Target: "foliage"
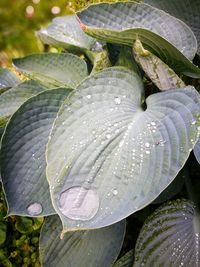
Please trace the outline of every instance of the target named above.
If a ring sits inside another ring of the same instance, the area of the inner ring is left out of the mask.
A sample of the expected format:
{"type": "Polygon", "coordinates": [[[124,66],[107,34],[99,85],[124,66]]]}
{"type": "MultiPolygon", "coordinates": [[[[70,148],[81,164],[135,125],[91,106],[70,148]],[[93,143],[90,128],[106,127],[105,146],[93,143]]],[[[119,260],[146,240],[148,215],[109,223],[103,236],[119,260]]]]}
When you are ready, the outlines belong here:
{"type": "MultiPolygon", "coordinates": [[[[17,231],[21,233],[17,238],[19,244],[31,248],[31,242],[27,234],[33,234],[34,245],[38,242],[38,232],[45,216],[45,221],[41,230],[39,244],[39,252],[40,264],[45,267],[61,266],[119,266],[200,266],[200,245],[199,182],[195,172],[199,169],[200,99],[198,87],[194,88],[200,76],[199,61],[199,37],[195,30],[199,23],[200,6],[198,1],[182,1],[178,8],[172,1],[168,0],[169,5],[162,5],[162,1],[103,3],[92,5],[82,10],[63,17],[55,18],[49,26],[38,31],[37,36],[46,44],[57,48],[62,52],[34,54],[13,60],[16,71],[27,77],[25,82],[6,69],[1,70],[1,83],[0,110],[2,135],[0,156],[2,184],[7,204],[7,220],[13,220],[17,231]],[[184,13],[190,8],[190,16],[184,13]],[[194,148],[194,155],[190,154],[194,148]]],[[[8,245],[8,253],[1,257],[2,265],[11,266],[14,257],[16,266],[32,266],[18,251],[12,252],[13,245],[8,245]]],[[[3,220],[0,225],[1,244],[10,243],[6,235],[6,225],[3,220]]],[[[37,252],[29,249],[34,255],[30,259],[38,264],[37,252]]]]}

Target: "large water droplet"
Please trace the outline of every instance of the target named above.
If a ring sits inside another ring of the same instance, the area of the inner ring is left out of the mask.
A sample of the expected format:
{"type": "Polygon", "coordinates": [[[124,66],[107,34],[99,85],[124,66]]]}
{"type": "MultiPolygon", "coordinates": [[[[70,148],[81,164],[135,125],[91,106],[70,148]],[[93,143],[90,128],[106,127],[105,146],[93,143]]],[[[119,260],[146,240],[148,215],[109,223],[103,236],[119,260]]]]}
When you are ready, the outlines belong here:
{"type": "Polygon", "coordinates": [[[69,189],[68,189],[61,193],[59,201],[59,208],[62,213],[62,214],[71,219],[76,220],[80,220],[84,221],[92,219],[96,214],[99,208],[99,197],[95,189],[88,189],[81,187],[77,186],[79,187],[73,187],[69,189]]]}
{"type": "Polygon", "coordinates": [[[42,212],[42,205],[39,203],[36,202],[31,204],[27,207],[27,211],[29,215],[34,216],[40,215],[42,212]]]}
{"type": "Polygon", "coordinates": [[[117,189],[115,189],[112,191],[113,195],[117,195],[118,193],[117,189]]]}
{"type": "Polygon", "coordinates": [[[150,143],[146,142],[145,145],[145,147],[149,148],[150,147],[150,143]]]}

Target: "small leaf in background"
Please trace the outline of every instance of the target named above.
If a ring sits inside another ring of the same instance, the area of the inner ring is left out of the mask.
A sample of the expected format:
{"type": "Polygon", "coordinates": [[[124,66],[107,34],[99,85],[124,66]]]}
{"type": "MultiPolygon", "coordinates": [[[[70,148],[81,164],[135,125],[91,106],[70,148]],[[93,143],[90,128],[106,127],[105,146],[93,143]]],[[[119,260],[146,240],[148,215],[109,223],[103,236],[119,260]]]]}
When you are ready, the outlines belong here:
{"type": "Polygon", "coordinates": [[[194,150],[194,154],[199,164],[200,164],[200,139],[199,139],[195,146],[193,152],[194,150]]]}
{"type": "Polygon", "coordinates": [[[46,178],[45,170],[46,166],[45,153],[46,145],[51,127],[58,111],[62,103],[67,97],[71,90],[64,88],[47,90],[27,100],[14,114],[7,125],[2,141],[1,156],[1,167],[2,181],[8,205],[8,214],[31,216],[42,216],[56,213],[55,212],[51,203],[49,188],[46,178]]]}
{"type": "Polygon", "coordinates": [[[147,109],[143,109],[143,85],[139,76],[131,70],[121,67],[112,67],[92,75],[81,84],[61,106],[53,127],[47,147],[47,178],[50,185],[52,202],[55,209],[62,221],[65,230],[76,229],[98,228],[109,225],[122,219],[148,205],[172,182],[185,163],[198,138],[198,133],[200,105],[200,98],[198,93],[194,88],[189,87],[157,93],[149,96],[146,100],[147,109]]]}
{"type": "Polygon", "coordinates": [[[148,218],[142,228],[137,241],[135,251],[135,260],[134,267],[139,267],[143,266],[148,267],[166,266],[177,267],[198,267],[200,263],[200,225],[199,214],[192,202],[183,199],[183,200],[170,201],[159,208],[148,218]]]}
{"type": "Polygon", "coordinates": [[[200,32],[199,28],[200,22],[200,1],[198,0],[148,0],[144,0],[144,2],[151,5],[155,7],[163,10],[183,21],[191,28],[195,35],[197,39],[198,43],[198,53],[200,53],[200,32]]]}
{"type": "Polygon", "coordinates": [[[197,78],[200,77],[200,69],[191,63],[197,51],[197,40],[190,28],[183,22],[168,14],[161,10],[157,9],[145,4],[137,4],[133,2],[127,2],[119,3],[101,3],[90,6],[77,13],[78,16],[82,24],[84,24],[83,30],[93,37],[112,43],[128,45],[132,47],[133,41],[139,38],[146,48],[164,61],[168,65],[177,72],[180,72],[186,75],[197,78]]]}
{"type": "Polygon", "coordinates": [[[24,217],[18,216],[16,216],[16,221],[15,226],[18,231],[23,234],[27,234],[32,232],[33,230],[32,225],[33,227],[33,222],[31,218],[24,217]]]}
{"type": "Polygon", "coordinates": [[[3,222],[0,222],[0,245],[1,245],[6,241],[7,231],[7,224],[3,222]]]}
{"type": "Polygon", "coordinates": [[[62,239],[60,239],[60,235],[62,231],[62,225],[60,220],[58,216],[50,216],[46,218],[46,219],[41,231],[40,240],[40,259],[42,266],[47,267],[81,267],[85,266],[90,267],[110,267],[117,257],[120,251],[123,242],[125,231],[125,221],[122,221],[116,224],[104,228],[87,231],[79,231],[69,232],[64,235],[62,239]]]}
{"type": "Polygon", "coordinates": [[[88,74],[86,62],[79,57],[69,53],[42,53],[40,54],[35,54],[27,56],[23,58],[13,59],[13,63],[17,70],[21,72],[31,78],[36,79],[48,85],[55,87],[66,86],[71,88],[75,88],[88,74]]]}
{"type": "Polygon", "coordinates": [[[85,49],[90,50],[94,44],[96,40],[93,38],[84,33],[80,26],[78,19],[76,15],[67,15],[69,16],[58,17],[53,19],[52,24],[49,25],[46,29],[42,29],[36,33],[43,43],[57,46],[69,49],[85,49]]]}
{"type": "Polygon", "coordinates": [[[32,80],[28,80],[28,81],[23,82],[7,91],[0,95],[0,115],[1,121],[4,121],[6,123],[9,117],[27,100],[31,97],[40,93],[48,88],[36,81],[32,80]]]}
{"type": "Polygon", "coordinates": [[[20,83],[21,81],[13,72],[8,69],[4,68],[0,68],[0,93],[2,89],[9,88],[13,87],[20,83]]]}
{"type": "Polygon", "coordinates": [[[133,266],[134,258],[134,251],[132,250],[128,252],[118,260],[117,260],[113,266],[114,267],[131,267],[133,266]]]}
{"type": "Polygon", "coordinates": [[[180,88],[185,86],[184,82],[180,79],[176,73],[170,68],[160,59],[142,46],[142,44],[138,38],[134,43],[133,47],[134,55],[135,53],[135,58],[138,63],[147,75],[158,88],[162,91],[168,90],[171,89],[180,88]]]}

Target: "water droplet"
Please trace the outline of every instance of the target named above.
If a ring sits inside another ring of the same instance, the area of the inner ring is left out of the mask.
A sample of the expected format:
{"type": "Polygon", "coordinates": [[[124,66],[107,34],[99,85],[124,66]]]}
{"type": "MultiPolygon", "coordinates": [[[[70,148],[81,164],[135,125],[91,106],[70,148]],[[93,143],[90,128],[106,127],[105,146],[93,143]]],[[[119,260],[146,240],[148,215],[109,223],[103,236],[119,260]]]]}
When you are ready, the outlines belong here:
{"type": "Polygon", "coordinates": [[[113,195],[117,195],[118,193],[117,189],[115,189],[112,191],[113,195]]]}
{"type": "Polygon", "coordinates": [[[148,150],[145,151],[146,154],[150,154],[150,151],[148,150]]]}
{"type": "Polygon", "coordinates": [[[27,210],[28,214],[32,216],[36,216],[42,213],[42,205],[39,203],[36,202],[31,204],[27,207],[27,210]]]}
{"type": "Polygon", "coordinates": [[[155,126],[156,124],[153,120],[151,123],[152,126],[155,126]]]}
{"type": "Polygon", "coordinates": [[[92,219],[96,214],[99,208],[99,197],[95,189],[87,189],[82,187],[76,186],[78,187],[73,187],[68,189],[61,193],[59,201],[59,208],[63,215],[73,220],[80,220],[84,221],[92,219]]]}
{"type": "Polygon", "coordinates": [[[150,147],[150,143],[146,142],[145,145],[145,147],[149,148],[150,147]]]}
{"type": "Polygon", "coordinates": [[[121,99],[119,97],[115,97],[115,103],[116,105],[120,105],[121,103],[121,99]]]}
{"type": "Polygon", "coordinates": [[[191,124],[193,125],[197,124],[196,123],[195,119],[194,122],[193,120],[191,124]]]}
{"type": "Polygon", "coordinates": [[[89,95],[85,96],[89,99],[91,99],[91,95],[89,95]]]}
{"type": "Polygon", "coordinates": [[[106,138],[109,139],[111,138],[111,134],[106,134],[106,138]]]}

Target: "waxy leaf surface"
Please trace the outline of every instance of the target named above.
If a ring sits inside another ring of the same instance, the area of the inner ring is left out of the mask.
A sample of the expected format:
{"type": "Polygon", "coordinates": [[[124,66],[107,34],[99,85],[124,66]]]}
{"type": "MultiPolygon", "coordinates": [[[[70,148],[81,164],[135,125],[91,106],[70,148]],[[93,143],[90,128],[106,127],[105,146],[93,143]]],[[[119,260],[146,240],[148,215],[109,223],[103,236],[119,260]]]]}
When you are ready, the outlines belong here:
{"type": "Polygon", "coordinates": [[[60,235],[62,231],[62,227],[61,222],[58,216],[50,216],[46,218],[43,228],[41,232],[40,241],[40,259],[42,266],[47,267],[81,267],[85,266],[90,267],[110,267],[117,257],[120,251],[123,242],[125,231],[125,221],[122,221],[116,224],[104,228],[86,231],[79,231],[69,232],[64,235],[62,240],[60,239],[60,235]]]}
{"type": "Polygon", "coordinates": [[[65,230],[74,229],[97,228],[106,226],[118,221],[149,204],[171,183],[185,163],[198,138],[198,132],[200,105],[199,95],[195,89],[189,87],[153,94],[146,99],[147,109],[143,108],[143,85],[137,74],[123,67],[113,67],[92,75],[81,84],[62,105],[53,127],[47,149],[47,177],[50,185],[52,202],[55,209],[62,221],[65,230]]]}
{"type": "Polygon", "coordinates": [[[13,72],[8,69],[4,68],[0,68],[0,90],[6,88],[10,88],[14,86],[15,86],[21,82],[21,81],[13,72]]]}
{"type": "Polygon", "coordinates": [[[41,93],[27,100],[14,114],[11,118],[7,126],[2,140],[1,157],[0,156],[2,181],[8,205],[8,214],[32,216],[42,216],[55,213],[51,203],[48,183],[46,177],[45,170],[46,166],[45,155],[46,144],[48,140],[48,136],[53,122],[60,106],[71,90],[65,89],[53,89],[41,93]]]}

